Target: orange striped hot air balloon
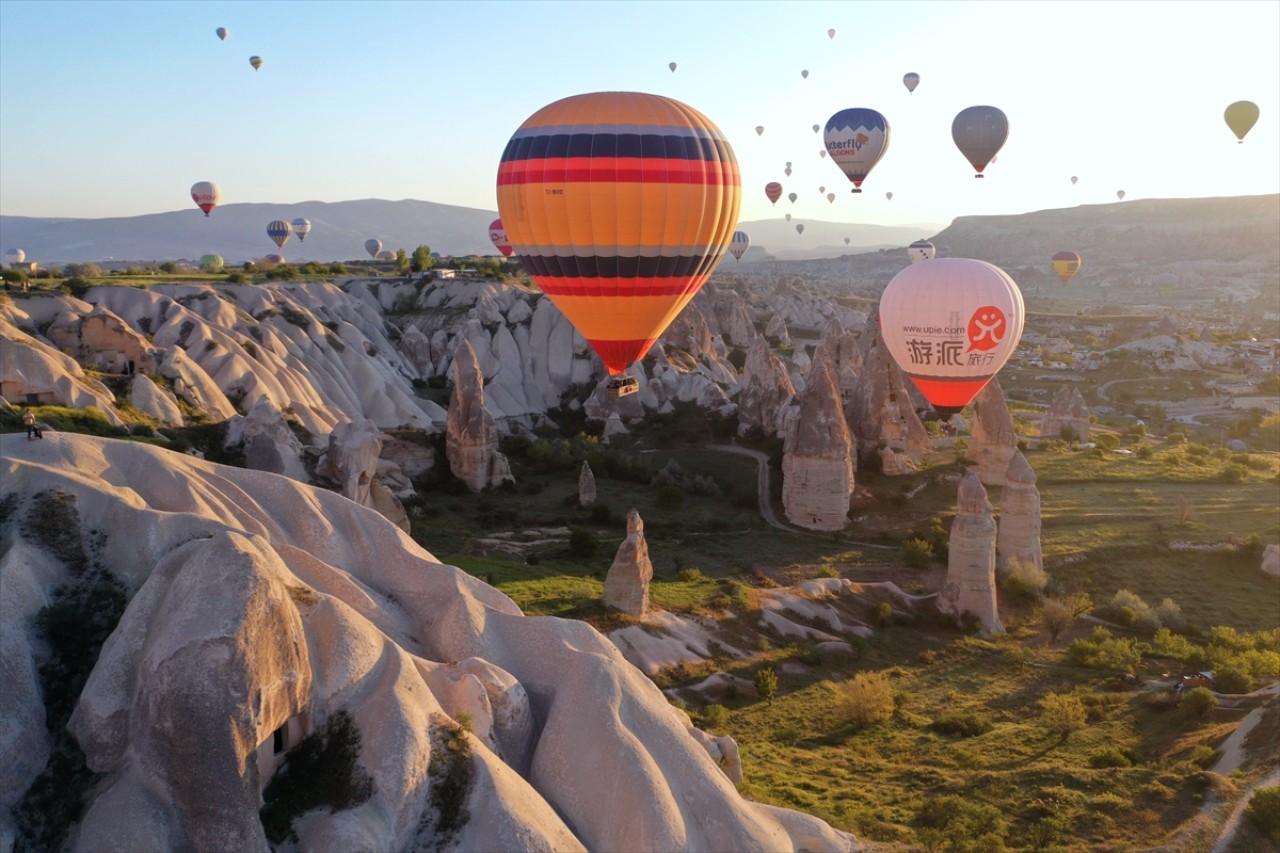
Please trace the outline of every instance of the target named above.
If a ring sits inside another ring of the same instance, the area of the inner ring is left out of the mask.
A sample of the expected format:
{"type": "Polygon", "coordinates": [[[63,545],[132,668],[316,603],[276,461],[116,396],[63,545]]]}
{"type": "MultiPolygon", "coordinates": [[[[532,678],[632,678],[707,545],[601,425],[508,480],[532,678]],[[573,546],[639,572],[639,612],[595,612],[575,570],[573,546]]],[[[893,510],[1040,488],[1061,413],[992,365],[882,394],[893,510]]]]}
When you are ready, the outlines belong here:
{"type": "MultiPolygon", "coordinates": [[[[741,205],[741,181],[735,154],[719,129],[699,111],[670,98],[641,93],[609,92],[572,96],[543,107],[523,123],[510,140],[502,156],[497,177],[497,208],[515,255],[544,292],[592,346],[614,378],[646,352],[707,279],[728,249],[741,205]]],[[[610,382],[610,391],[623,395],[639,388],[627,377],[610,382]]]]}

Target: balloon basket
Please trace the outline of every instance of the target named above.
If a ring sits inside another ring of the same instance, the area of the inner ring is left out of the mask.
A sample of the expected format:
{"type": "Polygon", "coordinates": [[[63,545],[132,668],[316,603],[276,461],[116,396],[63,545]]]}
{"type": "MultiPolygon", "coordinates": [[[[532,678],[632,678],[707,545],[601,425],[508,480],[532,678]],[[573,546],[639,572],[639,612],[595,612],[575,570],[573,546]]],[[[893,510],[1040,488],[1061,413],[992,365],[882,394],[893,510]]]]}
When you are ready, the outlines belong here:
{"type": "Polygon", "coordinates": [[[981,179],[985,177],[983,174],[975,174],[975,179],[981,179]]]}
{"type": "Polygon", "coordinates": [[[639,383],[635,378],[628,375],[618,375],[610,378],[606,385],[606,391],[609,396],[615,398],[620,398],[639,392],[639,383]]]}
{"type": "Polygon", "coordinates": [[[855,188],[851,190],[851,193],[858,194],[859,194],[863,191],[859,188],[855,188]]]}

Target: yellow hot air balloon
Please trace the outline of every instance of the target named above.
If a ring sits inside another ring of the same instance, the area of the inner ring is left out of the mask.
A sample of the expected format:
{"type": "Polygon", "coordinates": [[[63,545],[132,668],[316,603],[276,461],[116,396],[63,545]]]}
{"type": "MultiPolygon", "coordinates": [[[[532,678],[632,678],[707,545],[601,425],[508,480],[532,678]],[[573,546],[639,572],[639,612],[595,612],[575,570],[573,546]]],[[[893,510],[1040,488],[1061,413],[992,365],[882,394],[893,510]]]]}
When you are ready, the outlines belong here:
{"type": "Polygon", "coordinates": [[[1238,137],[1238,142],[1242,143],[1244,138],[1257,121],[1260,113],[1257,105],[1249,101],[1238,101],[1229,105],[1224,112],[1224,119],[1229,128],[1238,137]]]}
{"type": "Polygon", "coordinates": [[[1079,270],[1082,264],[1081,256],[1077,253],[1072,251],[1064,251],[1055,254],[1052,259],[1052,267],[1054,272],[1064,284],[1069,282],[1079,270]]]}
{"type": "Polygon", "coordinates": [[[497,209],[516,257],[551,300],[588,341],[613,377],[608,390],[619,395],[639,390],[635,379],[619,377],[632,362],[640,359],[705,282],[729,247],[741,204],[741,181],[736,157],[722,132],[705,116],[686,104],[661,96],[629,92],[604,92],[567,97],[538,110],[515,131],[502,156],[497,177],[497,209]]]}

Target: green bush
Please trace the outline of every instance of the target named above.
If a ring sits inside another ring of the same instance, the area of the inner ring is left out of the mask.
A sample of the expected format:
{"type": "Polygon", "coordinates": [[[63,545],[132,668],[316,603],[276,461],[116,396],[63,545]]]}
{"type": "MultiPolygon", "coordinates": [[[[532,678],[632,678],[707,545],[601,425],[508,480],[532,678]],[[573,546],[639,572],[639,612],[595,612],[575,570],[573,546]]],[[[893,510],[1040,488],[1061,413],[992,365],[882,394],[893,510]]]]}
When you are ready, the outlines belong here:
{"type": "Polygon", "coordinates": [[[679,581],[684,582],[698,582],[706,579],[703,574],[697,567],[682,568],[678,571],[676,576],[679,581]]]}
{"type": "Polygon", "coordinates": [[[1091,755],[1089,760],[1090,766],[1097,769],[1114,768],[1126,768],[1132,766],[1133,762],[1123,751],[1114,747],[1109,747],[1091,755]]]}
{"type": "Polygon", "coordinates": [[[729,716],[729,711],[724,705],[718,704],[709,704],[700,715],[703,729],[721,728],[728,722],[729,716]]]}
{"type": "Polygon", "coordinates": [[[1255,789],[1245,812],[1246,816],[1258,831],[1273,844],[1280,845],[1280,787],[1264,787],[1255,789]]]}
{"type": "Polygon", "coordinates": [[[895,710],[896,702],[891,685],[886,674],[879,672],[862,672],[847,681],[835,686],[836,697],[834,711],[838,718],[856,727],[861,728],[889,718],[895,710]]]}
{"type": "Polygon", "coordinates": [[[754,677],[754,683],[758,694],[770,704],[777,690],[778,682],[776,671],[771,668],[764,668],[756,671],[754,677]]]}
{"type": "Polygon", "coordinates": [[[904,561],[909,567],[920,569],[928,568],[933,556],[933,549],[931,544],[925,540],[914,536],[904,541],[902,547],[904,561]]]}
{"type": "Polygon", "coordinates": [[[597,552],[599,545],[598,539],[593,532],[585,528],[576,527],[571,530],[569,541],[570,552],[577,557],[587,559],[593,557],[597,552]]]}
{"type": "Polygon", "coordinates": [[[1115,434],[1107,433],[1102,433],[1094,437],[1094,442],[1097,446],[1106,450],[1114,450],[1119,447],[1120,440],[1115,434]]]}
{"type": "Polygon", "coordinates": [[[1074,695],[1050,693],[1039,700],[1041,711],[1040,719],[1042,724],[1059,735],[1061,741],[1066,741],[1072,733],[1087,726],[1087,714],[1082,700],[1074,695]]]}
{"type": "Polygon", "coordinates": [[[1186,716],[1192,719],[1203,719],[1215,710],[1219,703],[1213,692],[1204,687],[1196,687],[1185,692],[1181,697],[1180,706],[1186,716]]]}
{"type": "Polygon", "coordinates": [[[992,721],[984,715],[975,711],[958,711],[946,714],[934,720],[930,727],[943,734],[961,737],[974,737],[991,731],[993,727],[992,721]]]}

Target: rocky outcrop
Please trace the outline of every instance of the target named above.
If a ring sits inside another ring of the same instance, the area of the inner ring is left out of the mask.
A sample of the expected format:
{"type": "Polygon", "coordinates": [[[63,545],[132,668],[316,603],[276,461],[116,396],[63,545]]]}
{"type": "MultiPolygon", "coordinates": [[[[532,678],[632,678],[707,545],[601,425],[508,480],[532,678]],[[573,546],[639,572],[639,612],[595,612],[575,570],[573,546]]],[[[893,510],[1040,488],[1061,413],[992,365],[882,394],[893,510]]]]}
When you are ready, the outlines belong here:
{"type": "Polygon", "coordinates": [[[395,495],[378,476],[380,468],[385,463],[380,458],[383,445],[382,435],[376,424],[369,420],[340,424],[330,436],[327,453],[320,468],[324,473],[339,484],[341,494],[361,505],[374,509],[405,532],[410,531],[410,524],[403,506],[395,495]]]}
{"type": "Polygon", "coordinates": [[[137,373],[129,383],[129,404],[162,425],[180,426],[186,423],[182,411],[172,393],[160,387],[145,374],[137,373]]]}
{"type": "Polygon", "coordinates": [[[141,334],[130,327],[124,320],[102,305],[95,305],[88,314],[82,315],[73,310],[65,311],[56,318],[46,332],[49,339],[65,353],[83,365],[105,373],[126,374],[138,372],[155,373],[158,365],[158,353],[141,334]]]}
{"type": "Polygon", "coordinates": [[[604,601],[607,606],[634,616],[643,616],[649,608],[649,587],[654,573],[643,531],[643,522],[637,510],[633,508],[627,513],[627,535],[617,552],[605,580],[604,589],[604,601]]]}
{"type": "Polygon", "coordinates": [[[114,426],[124,423],[114,409],[114,395],[100,382],[87,376],[73,359],[22,332],[0,319],[0,397],[17,402],[33,401],[43,405],[53,404],[74,408],[96,407],[114,426]]]}
{"type": "Polygon", "coordinates": [[[1062,439],[1064,435],[1072,437],[1082,443],[1088,442],[1090,438],[1091,413],[1079,389],[1075,388],[1062,388],[1054,397],[1041,422],[1040,437],[1051,439],[1062,439]]]}
{"type": "Polygon", "coordinates": [[[578,484],[578,502],[581,507],[588,508],[595,504],[597,496],[595,479],[588,462],[584,460],[580,473],[578,484]]]}
{"type": "Polygon", "coordinates": [[[788,521],[807,529],[831,531],[843,529],[847,523],[850,497],[854,487],[854,440],[846,423],[837,388],[825,361],[817,361],[805,389],[800,395],[797,415],[784,441],[783,472],[783,504],[788,521]]]}
{"type": "Polygon", "coordinates": [[[859,373],[862,366],[862,355],[859,349],[854,335],[844,327],[834,318],[830,318],[824,326],[821,337],[815,349],[812,359],[814,364],[824,363],[835,381],[840,392],[842,401],[846,403],[859,384],[859,373]]]}
{"type": "Polygon", "coordinates": [[[974,413],[971,436],[966,451],[966,458],[977,463],[977,473],[984,485],[1004,485],[1006,472],[1017,447],[1018,436],[1001,387],[997,378],[993,378],[979,393],[974,401],[974,413]]]}
{"type": "Polygon", "coordinates": [[[773,436],[783,427],[782,410],[792,402],[795,392],[785,367],[780,359],[770,351],[764,337],[758,336],[748,350],[743,370],[738,401],[738,435],[746,435],[754,430],[765,436],[773,436]]]}
{"type": "Polygon", "coordinates": [[[1280,577],[1280,545],[1273,544],[1269,544],[1265,546],[1262,556],[1261,565],[1262,572],[1273,577],[1280,577]]]}
{"type": "Polygon", "coordinates": [[[775,313],[771,317],[766,326],[764,334],[765,338],[777,346],[790,346],[791,342],[791,338],[786,323],[780,315],[775,313]]]}
{"type": "Polygon", "coordinates": [[[302,461],[303,445],[291,430],[283,413],[264,397],[259,399],[247,416],[233,416],[228,425],[226,446],[243,445],[246,468],[287,476],[300,482],[310,482],[310,477],[302,461]]]}
{"type": "Polygon", "coordinates": [[[928,445],[928,435],[913,406],[906,379],[881,342],[878,313],[872,311],[858,340],[862,366],[860,380],[854,388],[846,406],[846,415],[858,440],[860,464],[877,465],[885,475],[896,476],[918,470],[928,445]]]}
{"type": "MultiPolygon", "coordinates": [[[[525,617],[505,595],[435,558],[375,513],[340,496],[265,473],[220,466],[135,443],[60,434],[32,443],[17,435],[0,435],[0,484],[17,519],[37,510],[37,494],[56,492],[78,509],[79,525],[64,524],[59,535],[105,530],[95,547],[96,563],[120,580],[129,599],[78,698],[71,730],[100,780],[88,792],[75,843],[82,850],[204,849],[268,850],[259,815],[262,788],[300,739],[345,716],[358,740],[356,764],[373,781],[368,799],[343,810],[316,809],[294,821],[298,849],[401,850],[436,846],[430,788],[446,771],[444,740],[466,738],[471,782],[460,805],[470,816],[451,843],[463,850],[854,850],[855,839],[806,814],[746,802],[689,728],[688,719],[598,631],[577,621],[525,617]],[[470,717],[470,734],[456,733],[463,713],[470,717]]],[[[0,691],[0,789],[10,807],[46,763],[48,739],[34,670],[48,653],[35,642],[37,613],[73,574],[15,525],[7,526],[0,601],[0,650],[6,689],[0,691]]]]}
{"type": "Polygon", "coordinates": [[[997,543],[997,570],[1002,577],[1010,572],[1013,565],[1019,563],[1044,570],[1041,543],[1041,509],[1036,474],[1021,452],[1015,452],[1007,469],[1004,488],[1001,493],[997,543]]]}
{"type": "Polygon", "coordinates": [[[446,452],[453,475],[462,480],[472,492],[476,493],[512,480],[508,463],[498,449],[498,434],[494,417],[485,409],[485,389],[479,363],[469,341],[464,340],[460,345],[454,359],[454,388],[448,411],[446,438],[446,452]]]}
{"type": "Polygon", "coordinates": [[[945,586],[938,596],[938,608],[961,618],[965,614],[974,619],[983,634],[1002,633],[1004,629],[998,614],[995,570],[997,530],[988,496],[977,473],[971,470],[962,479],[958,491],[958,510],[950,532],[948,566],[945,586]]]}

